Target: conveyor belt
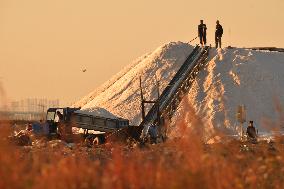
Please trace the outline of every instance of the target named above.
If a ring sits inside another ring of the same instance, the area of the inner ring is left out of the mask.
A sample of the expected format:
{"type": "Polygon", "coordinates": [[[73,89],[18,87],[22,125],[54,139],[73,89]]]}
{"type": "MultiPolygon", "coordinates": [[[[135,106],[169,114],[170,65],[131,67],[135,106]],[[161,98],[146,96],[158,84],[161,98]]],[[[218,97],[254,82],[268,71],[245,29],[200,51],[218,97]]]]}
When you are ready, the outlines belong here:
{"type": "Polygon", "coordinates": [[[139,126],[143,128],[142,137],[148,130],[149,125],[159,123],[160,116],[165,117],[171,117],[176,110],[182,98],[190,89],[191,85],[200,69],[203,67],[206,60],[208,56],[209,51],[209,47],[200,48],[199,46],[196,46],[192,52],[178,71],[169,84],[165,89],[157,101],[152,107],[147,114],[145,118],[139,126]]]}

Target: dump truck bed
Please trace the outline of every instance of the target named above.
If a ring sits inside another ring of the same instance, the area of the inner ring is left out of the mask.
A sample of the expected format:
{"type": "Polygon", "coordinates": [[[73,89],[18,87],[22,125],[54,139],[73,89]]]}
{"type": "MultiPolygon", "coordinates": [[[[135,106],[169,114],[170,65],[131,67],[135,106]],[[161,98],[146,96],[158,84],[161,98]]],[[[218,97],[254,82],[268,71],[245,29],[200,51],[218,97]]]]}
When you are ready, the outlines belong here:
{"type": "Polygon", "coordinates": [[[102,117],[93,115],[75,112],[74,111],[73,118],[73,123],[75,123],[76,127],[84,129],[92,130],[96,131],[107,132],[114,132],[125,127],[128,127],[129,125],[129,120],[120,118],[115,119],[102,117]]]}

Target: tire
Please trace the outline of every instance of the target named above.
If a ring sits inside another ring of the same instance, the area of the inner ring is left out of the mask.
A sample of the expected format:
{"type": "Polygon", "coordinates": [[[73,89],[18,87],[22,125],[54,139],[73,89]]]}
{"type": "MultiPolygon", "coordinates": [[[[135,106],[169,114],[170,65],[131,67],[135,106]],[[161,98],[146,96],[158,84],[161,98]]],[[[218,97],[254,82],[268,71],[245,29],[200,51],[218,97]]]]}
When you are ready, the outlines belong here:
{"type": "Polygon", "coordinates": [[[100,136],[96,136],[93,141],[93,145],[95,146],[100,145],[105,143],[105,137],[102,135],[98,135],[100,136]]]}
{"type": "Polygon", "coordinates": [[[96,146],[100,144],[100,142],[99,137],[95,137],[93,141],[93,145],[96,146]]]}

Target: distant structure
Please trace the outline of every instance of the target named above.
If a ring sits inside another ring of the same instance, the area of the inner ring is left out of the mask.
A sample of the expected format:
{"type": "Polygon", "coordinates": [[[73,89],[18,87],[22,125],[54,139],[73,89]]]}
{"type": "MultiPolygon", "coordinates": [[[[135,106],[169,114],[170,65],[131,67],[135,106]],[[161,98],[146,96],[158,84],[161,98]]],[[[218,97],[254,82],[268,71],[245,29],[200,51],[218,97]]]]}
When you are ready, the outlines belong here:
{"type": "Polygon", "coordinates": [[[51,100],[43,98],[28,98],[30,99],[26,99],[18,101],[14,101],[10,102],[8,106],[8,110],[0,110],[1,113],[11,120],[36,120],[45,119],[45,113],[49,107],[59,107],[60,103],[58,99],[54,100],[51,100]]]}

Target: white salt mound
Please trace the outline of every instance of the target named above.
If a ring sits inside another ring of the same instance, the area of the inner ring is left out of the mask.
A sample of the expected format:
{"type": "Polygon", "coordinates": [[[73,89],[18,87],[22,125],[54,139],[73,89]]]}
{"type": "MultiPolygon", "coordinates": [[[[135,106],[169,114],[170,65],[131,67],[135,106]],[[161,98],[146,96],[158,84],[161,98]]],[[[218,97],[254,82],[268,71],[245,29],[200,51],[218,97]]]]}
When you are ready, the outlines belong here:
{"type": "Polygon", "coordinates": [[[84,110],[94,107],[101,107],[108,110],[110,112],[119,117],[125,118],[130,120],[130,124],[138,126],[141,121],[140,94],[139,83],[139,77],[141,76],[146,100],[155,100],[157,97],[156,76],[160,82],[160,92],[164,91],[163,90],[183,63],[187,57],[192,51],[194,47],[186,43],[178,42],[171,42],[160,47],[153,52],[140,57],[100,87],[76,103],[75,106],[80,107],[84,110]]]}
{"type": "Polygon", "coordinates": [[[189,100],[197,112],[203,119],[205,123],[211,127],[228,128],[235,128],[238,124],[236,120],[236,114],[238,105],[245,105],[247,112],[247,121],[253,120],[256,126],[261,130],[270,130],[273,128],[280,128],[284,126],[284,115],[281,108],[284,104],[284,76],[283,72],[284,68],[284,53],[239,49],[226,49],[217,52],[215,48],[211,52],[212,57],[205,70],[199,73],[198,77],[190,91],[188,97],[189,100]]]}
{"type": "MultiPolygon", "coordinates": [[[[247,109],[247,120],[254,120],[257,127],[261,130],[270,129],[276,126],[284,126],[284,117],[282,108],[284,103],[284,53],[239,49],[225,49],[221,51],[211,48],[209,62],[205,70],[200,72],[187,97],[199,116],[203,118],[204,123],[210,127],[229,128],[235,128],[237,124],[235,116],[238,105],[244,104],[247,109]]],[[[146,100],[153,100],[157,98],[156,77],[160,80],[160,94],[168,84],[194,47],[186,43],[178,42],[171,42],[160,47],[152,53],[147,54],[139,58],[108,81],[103,85],[78,101],[75,105],[87,111],[95,107],[102,107],[116,116],[129,119],[131,124],[138,125],[141,121],[139,78],[142,75],[143,87],[146,100]]]]}

